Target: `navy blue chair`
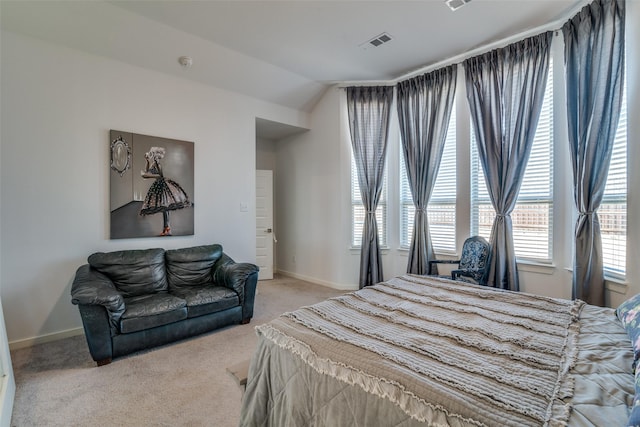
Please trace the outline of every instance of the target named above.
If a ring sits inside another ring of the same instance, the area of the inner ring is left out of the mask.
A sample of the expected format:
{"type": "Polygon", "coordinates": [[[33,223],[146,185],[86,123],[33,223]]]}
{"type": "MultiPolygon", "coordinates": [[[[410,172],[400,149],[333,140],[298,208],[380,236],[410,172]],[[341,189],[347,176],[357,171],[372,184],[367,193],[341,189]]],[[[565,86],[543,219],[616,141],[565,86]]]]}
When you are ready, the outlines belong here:
{"type": "Polygon", "coordinates": [[[469,282],[486,286],[491,254],[490,246],[486,239],[480,236],[472,236],[465,240],[462,250],[461,258],[458,260],[435,260],[429,261],[429,275],[432,275],[433,265],[442,263],[449,264],[458,264],[458,268],[451,271],[451,278],[453,280],[459,280],[469,282]]]}

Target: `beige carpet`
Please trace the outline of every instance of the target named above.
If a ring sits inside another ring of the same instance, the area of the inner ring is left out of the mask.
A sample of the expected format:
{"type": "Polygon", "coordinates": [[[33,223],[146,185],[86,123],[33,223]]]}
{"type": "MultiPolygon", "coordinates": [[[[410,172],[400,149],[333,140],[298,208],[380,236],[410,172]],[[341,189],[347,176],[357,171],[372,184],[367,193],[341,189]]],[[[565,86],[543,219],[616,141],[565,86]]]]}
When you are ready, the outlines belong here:
{"type": "Polygon", "coordinates": [[[326,299],[342,292],[301,281],[283,277],[259,282],[253,321],[248,325],[237,325],[176,343],[115,360],[109,365],[98,368],[90,357],[84,336],[78,336],[15,351],[11,353],[17,387],[11,426],[211,426],[222,427],[238,425],[241,397],[240,388],[225,368],[251,356],[256,344],[255,326],[266,322],[285,312],[326,299]]]}

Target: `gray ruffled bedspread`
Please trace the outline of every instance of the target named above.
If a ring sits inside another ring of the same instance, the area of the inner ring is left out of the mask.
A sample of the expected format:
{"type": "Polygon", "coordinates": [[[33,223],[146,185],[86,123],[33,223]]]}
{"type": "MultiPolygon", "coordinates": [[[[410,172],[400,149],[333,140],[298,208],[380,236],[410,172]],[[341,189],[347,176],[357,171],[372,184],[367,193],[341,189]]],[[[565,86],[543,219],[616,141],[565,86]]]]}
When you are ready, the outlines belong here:
{"type": "Polygon", "coordinates": [[[407,275],[285,314],[269,323],[256,328],[260,341],[252,360],[241,415],[241,426],[501,426],[624,425],[633,396],[632,350],[625,333],[611,310],[587,305],[582,302],[491,289],[444,280],[407,275]]]}

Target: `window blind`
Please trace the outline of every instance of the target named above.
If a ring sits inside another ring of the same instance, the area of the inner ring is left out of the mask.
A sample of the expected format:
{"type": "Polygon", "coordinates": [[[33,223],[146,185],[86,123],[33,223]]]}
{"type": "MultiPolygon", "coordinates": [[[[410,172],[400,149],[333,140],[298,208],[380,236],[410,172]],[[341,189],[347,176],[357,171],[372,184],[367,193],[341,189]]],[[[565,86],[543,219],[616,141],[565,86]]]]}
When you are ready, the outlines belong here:
{"type": "Polygon", "coordinates": [[[626,241],[627,219],[627,102],[626,83],[623,93],[622,106],[617,131],[615,136],[611,162],[602,202],[598,212],[601,230],[604,269],[607,274],[623,278],[626,273],[626,241]]]}
{"type": "MultiPolygon", "coordinates": [[[[541,112],[529,158],[515,208],[511,215],[513,226],[513,237],[516,256],[520,259],[526,259],[541,262],[550,262],[552,258],[553,190],[553,66],[550,61],[549,72],[541,112]]],[[[471,137],[471,232],[489,239],[495,213],[487,191],[484,173],[481,166],[478,153],[475,134],[472,127],[471,137]]]]}
{"type": "MultiPolygon", "coordinates": [[[[427,209],[429,221],[429,225],[432,242],[436,253],[455,253],[456,249],[455,238],[456,232],[456,110],[454,100],[442,156],[436,180],[427,209]]],[[[406,248],[410,247],[413,232],[415,211],[408,180],[402,147],[400,147],[401,195],[401,247],[406,248]]]]}

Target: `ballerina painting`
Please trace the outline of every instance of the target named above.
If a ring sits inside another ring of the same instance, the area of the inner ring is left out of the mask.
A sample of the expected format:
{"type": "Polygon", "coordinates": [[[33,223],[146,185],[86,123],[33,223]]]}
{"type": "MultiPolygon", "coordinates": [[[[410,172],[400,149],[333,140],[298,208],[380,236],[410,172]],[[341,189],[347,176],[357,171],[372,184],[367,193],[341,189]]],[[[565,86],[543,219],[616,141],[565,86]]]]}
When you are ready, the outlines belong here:
{"type": "Polygon", "coordinates": [[[146,179],[155,179],[148,191],[139,214],[143,216],[162,213],[163,217],[163,229],[159,236],[171,236],[170,215],[171,211],[177,210],[189,207],[193,205],[184,189],[176,182],[163,176],[161,161],[164,158],[166,151],[164,147],[153,147],[144,155],[146,162],[146,166],[145,170],[141,171],[141,176],[146,179]]]}
{"type": "Polygon", "coordinates": [[[139,134],[135,133],[110,130],[110,239],[122,239],[152,237],[185,236],[194,234],[194,142],[139,134]]]}

